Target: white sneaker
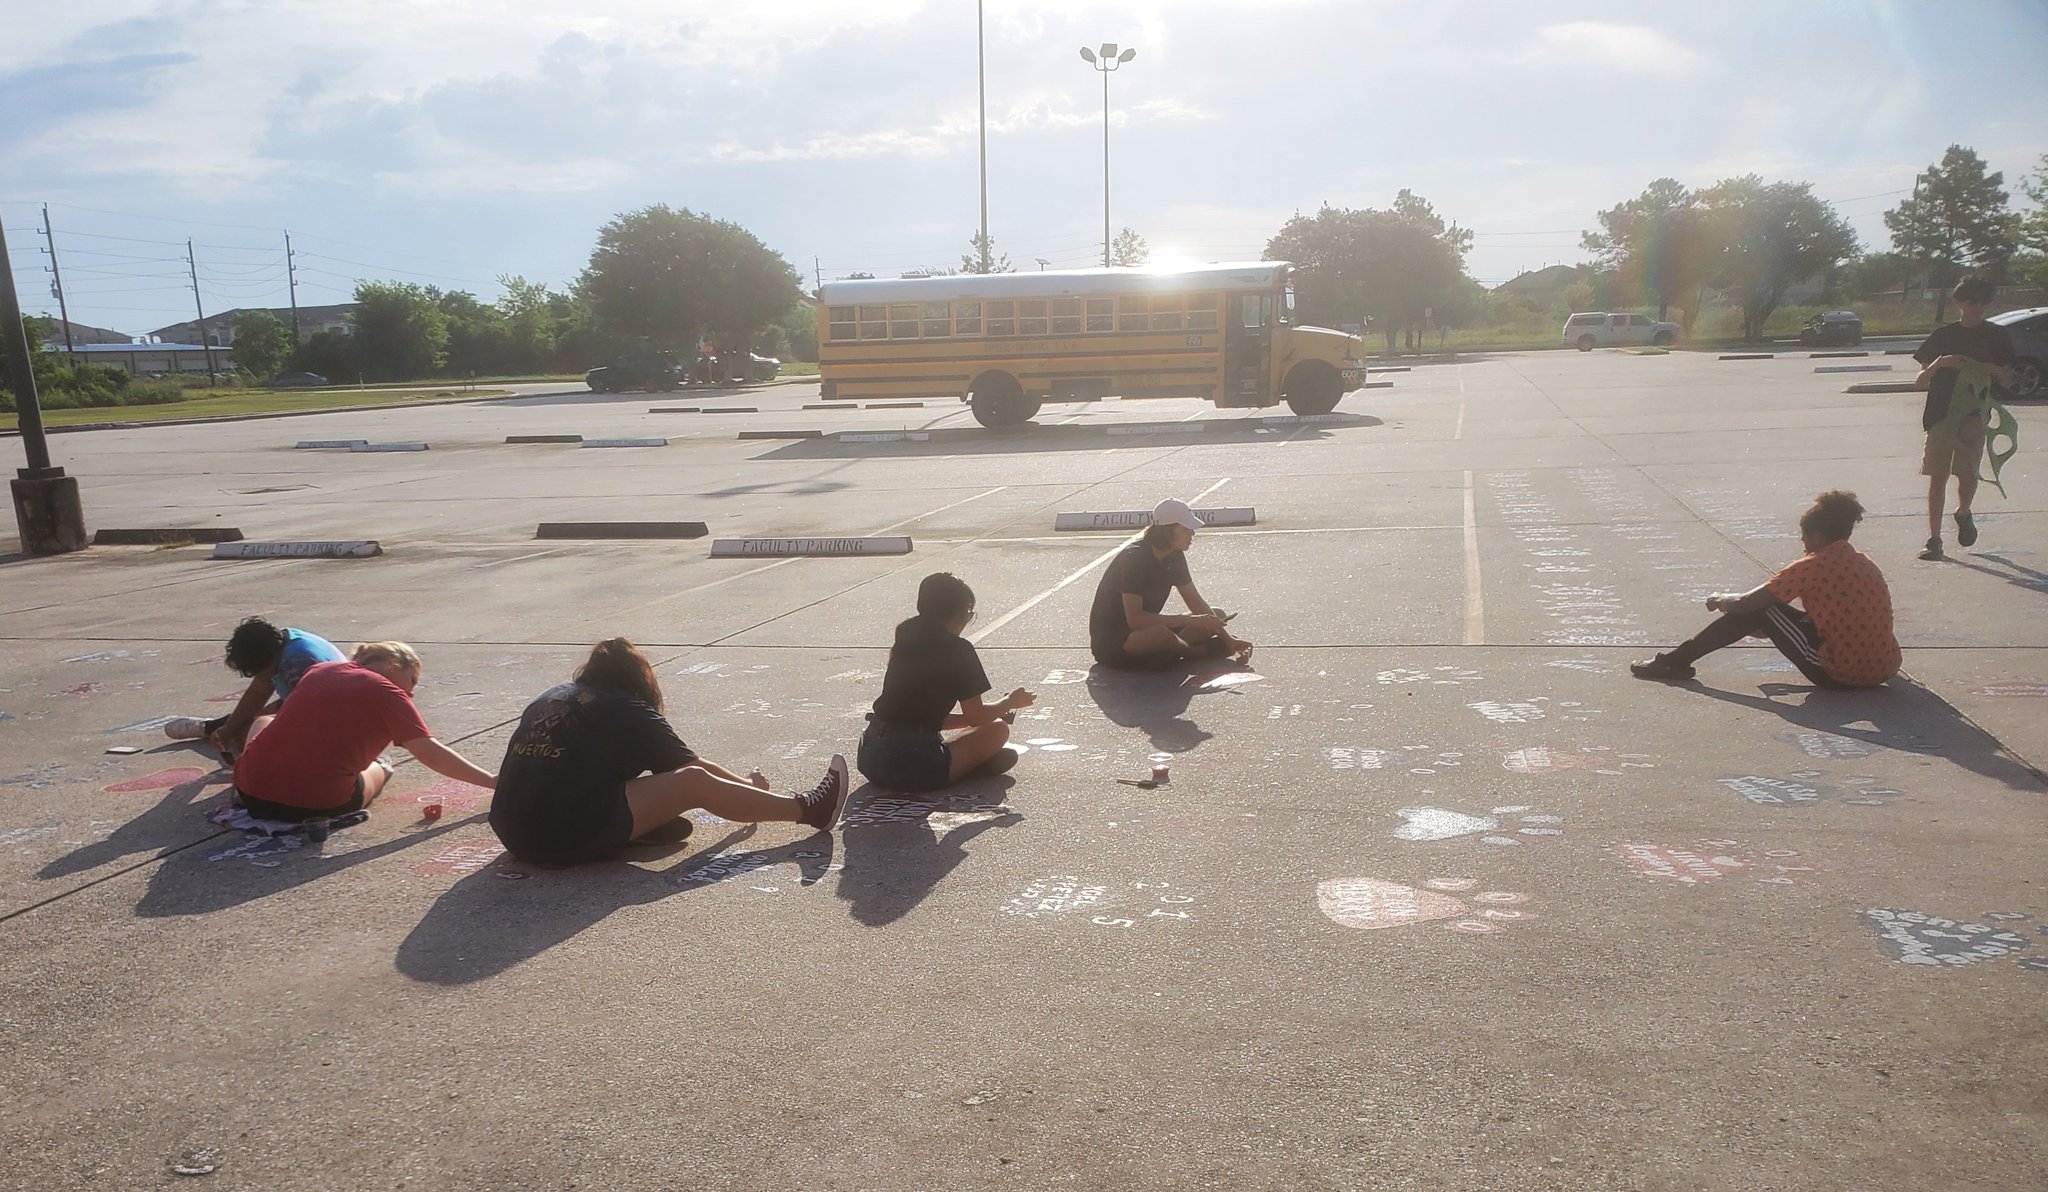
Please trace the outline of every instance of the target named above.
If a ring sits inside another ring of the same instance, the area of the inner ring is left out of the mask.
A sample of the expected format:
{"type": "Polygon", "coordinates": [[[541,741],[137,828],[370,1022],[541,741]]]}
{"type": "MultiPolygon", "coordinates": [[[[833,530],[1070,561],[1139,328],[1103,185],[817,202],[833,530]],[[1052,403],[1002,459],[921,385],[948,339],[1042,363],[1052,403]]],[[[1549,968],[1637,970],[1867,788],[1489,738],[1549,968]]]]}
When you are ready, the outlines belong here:
{"type": "Polygon", "coordinates": [[[189,717],[178,717],[168,721],[163,727],[165,735],[171,740],[198,740],[205,736],[205,721],[199,718],[189,717]]]}

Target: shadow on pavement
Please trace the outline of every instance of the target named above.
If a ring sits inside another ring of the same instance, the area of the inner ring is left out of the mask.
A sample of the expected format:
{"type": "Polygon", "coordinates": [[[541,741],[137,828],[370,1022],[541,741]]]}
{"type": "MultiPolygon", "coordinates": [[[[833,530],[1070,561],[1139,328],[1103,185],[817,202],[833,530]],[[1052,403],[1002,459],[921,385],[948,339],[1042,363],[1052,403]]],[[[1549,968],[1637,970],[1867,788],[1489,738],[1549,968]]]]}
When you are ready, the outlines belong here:
{"type": "MultiPolygon", "coordinates": [[[[1157,433],[1108,435],[1103,428],[1117,423],[1050,425],[1031,424],[1008,428],[938,428],[927,431],[878,428],[851,428],[818,438],[797,440],[753,458],[760,460],[791,461],[852,458],[1019,454],[1070,451],[1099,451],[1114,447],[1148,448],[1235,445],[1331,439],[1333,430],[1383,425],[1382,420],[1371,416],[1336,415],[1339,421],[1266,425],[1255,419],[1217,419],[1204,422],[1208,429],[1198,432],[1163,430],[1157,433]],[[911,433],[929,435],[924,440],[867,438],[841,442],[839,434],[870,436],[911,433]]],[[[1178,426],[1184,423],[1142,423],[1133,421],[1122,425],[1178,426]]]]}
{"type": "Polygon", "coordinates": [[[223,830],[204,819],[206,787],[228,783],[229,775],[221,769],[164,790],[157,804],[141,811],[103,839],[91,841],[47,863],[37,874],[43,881],[73,875],[136,855],[191,845],[223,830]]]}
{"type": "Polygon", "coordinates": [[[1146,732],[1155,751],[1174,753],[1189,752],[1214,736],[1185,715],[1197,694],[1224,694],[1203,692],[1188,680],[1195,675],[1210,673],[1193,667],[1214,667],[1206,662],[1156,671],[1123,671],[1096,664],[1089,671],[1087,685],[1091,698],[1112,723],[1146,732]]]}
{"type": "Polygon", "coordinates": [[[666,404],[697,404],[697,399],[722,400],[774,389],[778,383],[747,386],[713,387],[689,386],[666,392],[638,391],[601,393],[587,389],[583,382],[562,382],[565,392],[521,395],[489,399],[491,405],[533,407],[573,404],[587,406],[666,404]]]}
{"type": "Polygon", "coordinates": [[[1824,690],[1800,684],[1770,684],[1766,689],[1807,696],[1797,703],[1707,687],[1698,688],[1711,698],[1771,713],[1799,727],[1860,741],[1873,747],[1940,756],[1971,772],[1999,781],[2011,789],[2039,792],[2048,788],[2048,779],[2002,749],[1997,740],[1962,715],[1955,707],[1917,682],[1900,675],[1882,687],[1850,691],[1824,690]]]}
{"type": "MultiPolygon", "coordinates": [[[[989,829],[1013,826],[1024,818],[1006,805],[1004,797],[1016,782],[1009,776],[968,780],[941,798],[898,796],[866,783],[849,799],[848,821],[843,830],[847,861],[837,886],[838,897],[848,902],[852,918],[868,927],[881,927],[895,922],[919,905],[928,894],[967,859],[966,843],[989,829]]],[[[1031,765],[1028,754],[1020,764],[1031,765]]]]}
{"type": "MultiPolygon", "coordinates": [[[[342,852],[302,843],[297,837],[268,838],[226,829],[176,858],[152,868],[134,914],[140,918],[163,918],[208,914],[268,898],[466,828],[484,824],[484,816],[478,815],[342,852]]],[[[215,827],[201,819],[201,827],[215,827]]],[[[196,817],[196,806],[186,810],[196,817]]]]}
{"type": "Polygon", "coordinates": [[[1950,562],[2032,592],[2048,594],[2048,573],[2023,565],[2001,555],[1989,552],[1976,552],[1972,558],[1993,561],[2007,570],[2001,570],[1964,558],[1950,557],[1950,562]]]}

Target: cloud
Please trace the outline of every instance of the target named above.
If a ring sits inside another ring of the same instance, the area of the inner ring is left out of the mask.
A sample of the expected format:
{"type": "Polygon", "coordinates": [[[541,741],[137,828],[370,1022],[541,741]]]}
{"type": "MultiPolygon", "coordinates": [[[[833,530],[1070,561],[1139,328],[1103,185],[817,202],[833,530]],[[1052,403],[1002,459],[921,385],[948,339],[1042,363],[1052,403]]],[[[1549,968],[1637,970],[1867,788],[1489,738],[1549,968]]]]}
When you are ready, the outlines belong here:
{"type": "Polygon", "coordinates": [[[1534,30],[1534,43],[1515,56],[1516,61],[1524,64],[1596,66],[1652,74],[1695,74],[1705,63],[1700,54],[1650,27],[1594,21],[1580,21],[1545,26],[1534,30]]]}

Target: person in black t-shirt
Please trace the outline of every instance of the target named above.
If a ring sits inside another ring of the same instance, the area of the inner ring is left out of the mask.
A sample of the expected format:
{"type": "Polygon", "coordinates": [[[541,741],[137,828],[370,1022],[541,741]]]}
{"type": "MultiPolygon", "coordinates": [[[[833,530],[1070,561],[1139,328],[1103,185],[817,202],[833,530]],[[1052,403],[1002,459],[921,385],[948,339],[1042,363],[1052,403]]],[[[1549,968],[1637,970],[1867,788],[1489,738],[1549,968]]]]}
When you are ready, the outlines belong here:
{"type": "Polygon", "coordinates": [[[1957,542],[1965,549],[1978,539],[1971,508],[1986,440],[1986,412],[1981,410],[1952,410],[1960,372],[1971,363],[1981,365],[2001,385],[2011,387],[2014,349],[2007,329],[1985,321],[1986,307],[1996,290],[1988,281],[1972,277],[1958,283],[1952,293],[1960,318],[1935,330],[1913,355],[1923,367],[1914,384],[1929,393],[1923,410],[1923,429],[1927,434],[1921,473],[1929,478],[1928,501],[1929,539],[1919,559],[1936,561],[1944,557],[1941,522],[1948,478],[1953,473],[1957,483],[1957,542]]]}
{"type": "Polygon", "coordinates": [[[651,666],[628,639],[614,638],[598,643],[571,682],[548,689],[526,709],[505,754],[489,817],[491,827],[514,857],[537,863],[569,865],[610,858],[634,840],[654,834],[675,840],[689,835],[684,813],[697,808],[740,822],[796,822],[827,832],[835,826],[849,787],[844,758],[834,755],[825,776],[812,790],[796,796],[775,795],[758,769],[745,779],[699,756],[681,741],[662,715],[663,699],[651,666]]]}
{"type": "Polygon", "coordinates": [[[1100,582],[1091,608],[1089,628],[1092,654],[1101,665],[1123,669],[1164,669],[1192,657],[1231,658],[1248,663],[1253,645],[1228,633],[1222,615],[1211,608],[1193,585],[1184,555],[1202,523],[1184,502],[1170,498],[1157,504],[1141,540],[1117,553],[1100,582]],[[1178,590],[1190,614],[1167,614],[1162,612],[1169,590],[1178,590]]]}
{"type": "Polygon", "coordinates": [[[973,590],[951,573],[933,573],[921,581],[916,602],[917,615],[898,624],[880,696],[875,701],[855,759],[860,772],[876,785],[903,792],[928,792],[956,783],[972,774],[1000,774],[1013,767],[1019,754],[1007,746],[1009,714],[1036,702],[1034,694],[1020,687],[993,704],[980,698],[991,688],[974,646],[961,635],[974,614],[973,590]],[[947,729],[967,729],[948,740],[941,734],[947,729]]]}

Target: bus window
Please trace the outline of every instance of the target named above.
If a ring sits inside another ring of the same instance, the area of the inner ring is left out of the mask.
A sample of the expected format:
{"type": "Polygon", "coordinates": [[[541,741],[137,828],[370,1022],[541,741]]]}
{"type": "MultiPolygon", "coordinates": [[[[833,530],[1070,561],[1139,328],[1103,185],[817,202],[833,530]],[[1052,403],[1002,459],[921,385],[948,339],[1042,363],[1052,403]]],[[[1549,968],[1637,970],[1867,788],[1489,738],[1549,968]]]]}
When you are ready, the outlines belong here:
{"type": "Polygon", "coordinates": [[[1267,321],[1266,306],[1269,300],[1265,295],[1255,294],[1242,295],[1241,306],[1242,327],[1251,328],[1263,328],[1267,321]]]}
{"type": "Polygon", "coordinates": [[[1151,330],[1179,331],[1183,328],[1184,317],[1183,310],[1185,299],[1182,295],[1154,295],[1152,299],[1151,324],[1151,330]]]}
{"type": "Polygon", "coordinates": [[[1091,298],[1086,300],[1086,331],[1091,333],[1100,332],[1111,332],[1115,330],[1114,299],[1106,298],[1091,298]]]}
{"type": "Polygon", "coordinates": [[[1119,300],[1118,330],[1126,332],[1147,330],[1149,323],[1149,307],[1146,295],[1122,295],[1119,300]]]}
{"type": "Polygon", "coordinates": [[[857,339],[855,315],[855,308],[850,306],[836,306],[830,308],[828,313],[829,325],[828,338],[833,341],[857,339]]]}
{"type": "Polygon", "coordinates": [[[1057,335],[1069,335],[1082,333],[1082,301],[1077,298],[1053,299],[1051,307],[1052,314],[1051,333],[1057,335]]]}
{"type": "Polygon", "coordinates": [[[892,304],[889,309],[890,338],[917,338],[919,329],[919,305],[907,304],[892,304]]]}
{"type": "Polygon", "coordinates": [[[1295,292],[1290,285],[1284,290],[1283,307],[1283,313],[1280,321],[1285,324],[1293,324],[1295,320],[1294,316],[1295,310],[1295,292]]]}
{"type": "Polygon", "coordinates": [[[864,340],[887,338],[887,328],[886,307],[881,305],[864,305],[859,308],[859,322],[860,338],[864,340]]]}
{"type": "Polygon", "coordinates": [[[922,335],[926,338],[940,338],[947,337],[951,334],[949,304],[945,302],[929,302],[922,305],[922,335]]]}
{"type": "Polygon", "coordinates": [[[1188,312],[1187,319],[1187,329],[1194,331],[1214,331],[1218,329],[1218,318],[1217,314],[1218,296],[1214,292],[1189,295],[1187,299],[1188,312]]]}
{"type": "Polygon", "coordinates": [[[1027,299],[1019,301],[1018,327],[1018,335],[1043,335],[1047,333],[1047,301],[1043,299],[1027,299]]]}
{"type": "Polygon", "coordinates": [[[982,333],[981,303],[976,300],[961,300],[957,306],[955,325],[956,334],[962,336],[976,336],[982,333]]]}
{"type": "Polygon", "coordinates": [[[988,321],[987,334],[991,336],[1009,336],[1016,334],[1015,317],[1016,302],[1012,300],[988,301],[988,321]]]}

